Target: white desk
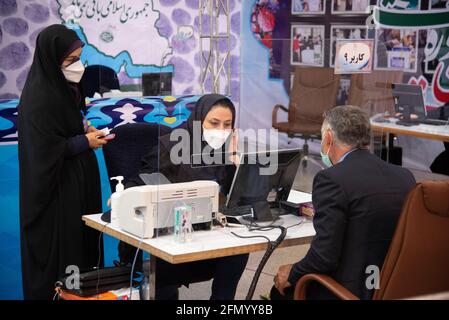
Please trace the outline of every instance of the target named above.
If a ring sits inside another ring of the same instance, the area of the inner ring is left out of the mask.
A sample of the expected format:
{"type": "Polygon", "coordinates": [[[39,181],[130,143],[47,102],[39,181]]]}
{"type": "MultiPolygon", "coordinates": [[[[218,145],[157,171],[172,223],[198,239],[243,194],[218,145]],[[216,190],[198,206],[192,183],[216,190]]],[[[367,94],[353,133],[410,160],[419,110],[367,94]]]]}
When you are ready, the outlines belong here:
{"type": "MultiPolygon", "coordinates": [[[[157,238],[145,239],[141,242],[140,238],[123,231],[121,229],[110,226],[101,220],[101,214],[83,216],[82,218],[88,226],[105,233],[127,243],[136,247],[140,246],[142,250],[150,253],[150,298],[154,298],[155,294],[155,276],[156,266],[154,257],[158,257],[168,262],[175,264],[242,254],[264,250],[267,248],[267,241],[261,238],[242,239],[231,234],[231,231],[239,235],[246,236],[262,235],[267,237],[273,241],[280,235],[280,229],[274,229],[270,231],[255,231],[249,232],[245,227],[234,227],[230,228],[215,227],[209,231],[197,231],[193,233],[192,242],[182,243],[177,243],[173,240],[173,236],[162,236],[157,238]]],[[[292,226],[301,222],[302,218],[292,215],[282,216],[284,227],[294,227],[288,228],[286,237],[279,247],[285,247],[310,243],[315,235],[315,231],[311,222],[307,221],[299,225],[292,226]]]]}
{"type": "Polygon", "coordinates": [[[393,142],[392,135],[406,135],[421,138],[445,142],[449,142],[449,125],[434,125],[420,124],[412,126],[406,126],[395,124],[399,120],[394,118],[388,118],[389,122],[384,123],[382,122],[376,122],[375,119],[383,116],[378,114],[378,115],[373,116],[370,120],[371,127],[373,132],[381,135],[386,134],[386,139],[387,157],[386,161],[389,162],[389,149],[393,146],[393,142]]]}
{"type": "Polygon", "coordinates": [[[394,118],[390,118],[388,123],[383,123],[373,121],[381,115],[375,115],[370,120],[372,130],[378,133],[382,133],[400,135],[407,135],[422,138],[441,141],[445,142],[449,142],[449,125],[442,125],[442,126],[422,124],[412,126],[408,126],[398,125],[396,123],[398,120],[394,118]]]}

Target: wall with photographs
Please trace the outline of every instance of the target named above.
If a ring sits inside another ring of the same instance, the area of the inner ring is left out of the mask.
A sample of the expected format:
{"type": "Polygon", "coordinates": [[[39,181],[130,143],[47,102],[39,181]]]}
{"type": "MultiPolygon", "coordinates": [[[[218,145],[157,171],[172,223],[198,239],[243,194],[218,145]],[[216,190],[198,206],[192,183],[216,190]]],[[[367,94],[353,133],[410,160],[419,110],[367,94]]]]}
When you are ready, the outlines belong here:
{"type": "MultiPolygon", "coordinates": [[[[435,110],[449,102],[449,27],[435,29],[385,28],[373,28],[374,23],[370,16],[370,5],[377,5],[382,8],[419,12],[440,9],[449,9],[449,0],[262,0],[246,0],[242,6],[242,48],[241,52],[242,70],[242,110],[242,121],[246,127],[270,128],[271,111],[276,103],[287,105],[295,65],[303,65],[321,67],[334,67],[336,41],[342,39],[372,39],[374,43],[373,70],[404,70],[403,82],[417,84],[422,87],[427,110],[435,110]],[[254,95],[254,91],[244,92],[256,88],[260,91],[272,93],[270,97],[254,95]],[[250,111],[258,109],[257,115],[250,111]],[[253,45],[254,41],[258,42],[259,46],[253,45]],[[255,63],[252,58],[258,57],[255,63]],[[267,61],[261,61],[265,56],[267,61]]],[[[442,143],[399,137],[399,144],[404,146],[404,164],[426,170],[437,154],[443,150],[442,143]]],[[[350,82],[350,76],[342,76],[336,104],[343,104],[347,101],[350,82]]],[[[291,145],[302,145],[296,138],[291,145]]]]}

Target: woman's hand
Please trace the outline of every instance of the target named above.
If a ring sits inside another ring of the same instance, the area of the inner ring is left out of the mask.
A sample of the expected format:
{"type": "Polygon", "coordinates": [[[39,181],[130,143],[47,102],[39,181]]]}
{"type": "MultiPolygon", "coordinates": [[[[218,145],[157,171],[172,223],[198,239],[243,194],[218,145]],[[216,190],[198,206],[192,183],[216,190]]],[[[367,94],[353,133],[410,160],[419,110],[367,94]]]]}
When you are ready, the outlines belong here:
{"type": "Polygon", "coordinates": [[[240,158],[237,154],[238,148],[238,139],[237,130],[235,129],[234,128],[231,134],[231,139],[230,143],[229,150],[228,152],[232,154],[229,159],[233,164],[237,166],[240,162],[240,158]]]}
{"type": "Polygon", "coordinates": [[[94,129],[96,130],[86,134],[87,140],[88,138],[89,146],[90,148],[95,149],[99,148],[106,144],[108,142],[104,139],[98,138],[104,136],[104,133],[102,131],[94,129]]]}
{"type": "Polygon", "coordinates": [[[93,132],[98,131],[94,126],[89,126],[87,130],[87,133],[89,133],[93,132]]]}

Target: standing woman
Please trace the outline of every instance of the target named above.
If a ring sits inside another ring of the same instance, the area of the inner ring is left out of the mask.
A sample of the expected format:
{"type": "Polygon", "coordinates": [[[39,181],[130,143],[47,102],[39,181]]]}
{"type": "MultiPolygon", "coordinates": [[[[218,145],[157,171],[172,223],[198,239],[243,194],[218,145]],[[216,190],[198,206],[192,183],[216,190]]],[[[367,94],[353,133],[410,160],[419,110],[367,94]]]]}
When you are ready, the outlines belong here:
{"type": "Polygon", "coordinates": [[[76,266],[81,270],[98,265],[100,239],[98,233],[84,226],[80,216],[85,214],[101,212],[101,194],[98,165],[93,149],[100,147],[107,142],[97,137],[102,135],[101,131],[87,126],[83,116],[85,104],[79,83],[84,70],[80,57],[83,44],[74,32],[62,25],[51,25],[43,30],[38,37],[33,61],[20,99],[18,117],[19,162],[20,174],[20,219],[23,292],[25,299],[51,299],[54,294],[55,282],[65,273],[68,266],[76,266]]]}

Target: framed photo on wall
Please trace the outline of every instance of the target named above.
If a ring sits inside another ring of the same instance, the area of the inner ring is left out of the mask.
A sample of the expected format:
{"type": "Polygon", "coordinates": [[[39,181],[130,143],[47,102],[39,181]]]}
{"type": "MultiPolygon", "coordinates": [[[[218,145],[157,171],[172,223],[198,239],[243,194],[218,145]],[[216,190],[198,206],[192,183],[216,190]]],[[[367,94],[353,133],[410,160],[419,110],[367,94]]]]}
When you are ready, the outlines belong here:
{"type": "Polygon", "coordinates": [[[295,15],[321,15],[325,14],[325,10],[326,2],[325,0],[291,0],[291,6],[292,14],[295,15]]]}
{"type": "Polygon", "coordinates": [[[368,8],[370,4],[370,0],[332,0],[332,11],[331,9],[332,14],[343,14],[347,15],[356,14],[368,14],[367,9],[368,8]]]}
{"type": "Polygon", "coordinates": [[[331,25],[330,47],[329,62],[329,66],[334,67],[336,48],[336,40],[346,40],[351,39],[356,40],[365,39],[369,39],[369,35],[367,26],[361,25],[331,25]]]}
{"type": "Polygon", "coordinates": [[[290,53],[292,66],[293,65],[324,66],[324,32],[325,30],[324,25],[307,25],[293,24],[291,27],[291,49],[290,53]]]}
{"type": "Polygon", "coordinates": [[[385,29],[381,28],[376,30],[375,68],[379,70],[392,69],[416,73],[417,71],[418,34],[418,30],[414,29],[385,29]]]}

